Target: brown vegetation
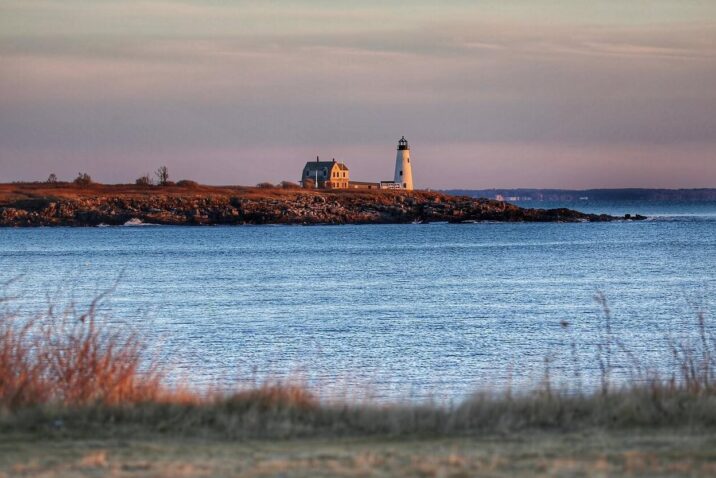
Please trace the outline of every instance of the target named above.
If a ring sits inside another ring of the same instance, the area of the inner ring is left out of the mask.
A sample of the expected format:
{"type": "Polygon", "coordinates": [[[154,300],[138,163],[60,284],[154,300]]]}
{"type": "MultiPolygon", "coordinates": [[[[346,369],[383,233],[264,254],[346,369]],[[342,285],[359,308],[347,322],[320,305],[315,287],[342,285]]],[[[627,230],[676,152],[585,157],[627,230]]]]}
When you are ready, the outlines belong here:
{"type": "Polygon", "coordinates": [[[0,407],[13,410],[45,404],[54,404],[73,407],[98,404],[107,405],[118,405],[161,400],[165,398],[162,382],[163,377],[156,365],[147,361],[141,341],[133,334],[123,334],[108,331],[98,325],[94,302],[86,313],[75,317],[70,308],[58,317],[51,308],[46,317],[35,317],[24,320],[11,315],[0,316],[0,407]]]}
{"type": "MultiPolygon", "coordinates": [[[[0,183],[0,205],[23,199],[40,198],[75,199],[84,199],[97,197],[118,196],[129,198],[142,198],[148,195],[170,197],[195,196],[218,198],[226,198],[237,197],[249,199],[270,199],[291,198],[297,195],[365,197],[377,197],[395,195],[395,191],[365,190],[292,190],[292,188],[276,187],[270,183],[261,183],[265,187],[237,186],[212,186],[200,184],[190,180],[184,179],[169,187],[149,191],[134,184],[110,184],[92,183],[80,188],[76,184],[64,182],[50,183],[46,182],[24,183],[0,183]]],[[[433,196],[450,197],[439,193],[427,193],[433,196]]],[[[419,197],[423,194],[416,190],[413,194],[419,197]]]]}

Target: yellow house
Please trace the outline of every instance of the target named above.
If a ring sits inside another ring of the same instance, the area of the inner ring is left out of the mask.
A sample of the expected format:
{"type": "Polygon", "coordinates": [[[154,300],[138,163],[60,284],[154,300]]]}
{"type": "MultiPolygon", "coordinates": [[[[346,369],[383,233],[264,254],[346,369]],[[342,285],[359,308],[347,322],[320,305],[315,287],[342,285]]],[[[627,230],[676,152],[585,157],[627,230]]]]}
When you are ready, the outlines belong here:
{"type": "Polygon", "coordinates": [[[302,173],[301,184],[305,187],[314,187],[324,189],[348,189],[350,180],[349,175],[349,169],[344,163],[338,162],[334,159],[331,161],[320,161],[317,156],[316,161],[307,162],[302,173]]]}

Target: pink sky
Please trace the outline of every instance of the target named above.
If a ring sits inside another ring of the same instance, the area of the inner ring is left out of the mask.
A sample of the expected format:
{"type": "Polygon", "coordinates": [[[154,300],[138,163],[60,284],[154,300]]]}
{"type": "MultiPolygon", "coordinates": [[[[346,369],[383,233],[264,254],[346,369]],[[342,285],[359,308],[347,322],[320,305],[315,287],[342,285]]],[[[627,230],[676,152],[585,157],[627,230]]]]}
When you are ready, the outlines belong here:
{"type": "Polygon", "coordinates": [[[390,177],[396,140],[403,134],[411,141],[416,186],[429,188],[549,187],[556,188],[629,187],[716,187],[716,7],[710,3],[659,0],[610,3],[610,9],[579,1],[458,2],[361,2],[287,1],[283,3],[227,2],[84,1],[9,1],[0,6],[0,181],[45,179],[51,171],[68,180],[82,170],[105,182],[127,182],[166,163],[175,179],[186,177],[213,184],[252,184],[262,181],[297,180],[303,163],[317,155],[347,161],[355,180],[376,180],[390,177]]]}

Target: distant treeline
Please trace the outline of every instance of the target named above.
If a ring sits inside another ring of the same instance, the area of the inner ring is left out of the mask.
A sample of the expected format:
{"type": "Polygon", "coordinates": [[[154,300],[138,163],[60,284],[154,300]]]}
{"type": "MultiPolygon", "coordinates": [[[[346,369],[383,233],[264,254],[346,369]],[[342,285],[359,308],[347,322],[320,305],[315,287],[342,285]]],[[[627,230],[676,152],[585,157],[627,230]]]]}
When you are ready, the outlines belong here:
{"type": "Polygon", "coordinates": [[[716,188],[690,189],[644,189],[633,188],[629,189],[600,189],[578,190],[544,189],[486,189],[478,190],[458,189],[442,191],[448,194],[507,200],[563,201],[576,201],[580,200],[601,201],[633,200],[656,201],[716,201],[716,188]]]}

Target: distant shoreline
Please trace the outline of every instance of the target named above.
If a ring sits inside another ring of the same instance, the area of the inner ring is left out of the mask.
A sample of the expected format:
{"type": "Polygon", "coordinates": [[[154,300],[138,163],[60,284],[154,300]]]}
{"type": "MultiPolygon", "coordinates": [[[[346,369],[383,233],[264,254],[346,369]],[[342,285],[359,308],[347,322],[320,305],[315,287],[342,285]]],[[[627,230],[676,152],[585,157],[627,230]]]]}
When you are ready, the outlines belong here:
{"type": "MultiPolygon", "coordinates": [[[[279,187],[206,186],[196,184],[159,186],[52,183],[14,183],[0,185],[0,227],[78,226],[123,225],[130,221],[163,225],[254,225],[275,224],[298,225],[339,224],[394,224],[434,222],[462,223],[467,222],[601,222],[625,219],[604,214],[589,214],[567,209],[540,209],[524,208],[501,201],[452,195],[433,191],[325,190],[279,187]]],[[[626,219],[646,219],[642,216],[630,216],[626,219]]]]}
{"type": "Polygon", "coordinates": [[[440,191],[447,194],[462,195],[479,198],[502,199],[509,201],[567,202],[588,201],[644,201],[703,202],[716,201],[716,188],[678,189],[625,188],[609,189],[589,189],[583,190],[555,189],[510,188],[512,189],[453,189],[440,191]]]}

